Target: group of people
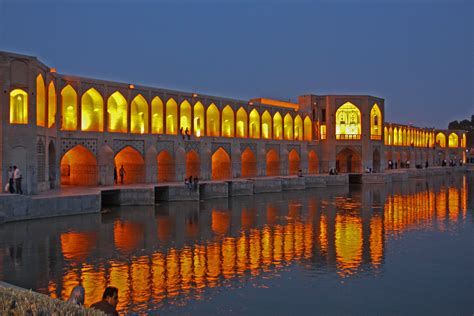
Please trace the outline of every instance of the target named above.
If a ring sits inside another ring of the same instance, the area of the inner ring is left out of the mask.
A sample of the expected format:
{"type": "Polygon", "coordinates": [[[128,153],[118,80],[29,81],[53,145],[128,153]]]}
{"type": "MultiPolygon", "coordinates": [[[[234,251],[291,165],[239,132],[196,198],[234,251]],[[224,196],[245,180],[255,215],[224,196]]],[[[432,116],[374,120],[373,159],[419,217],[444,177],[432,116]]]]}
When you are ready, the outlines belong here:
{"type": "Polygon", "coordinates": [[[187,126],[185,130],[183,130],[183,127],[180,128],[180,133],[182,137],[182,139],[185,139],[185,135],[189,141],[191,136],[191,135],[188,127],[187,126]]]}
{"type": "Polygon", "coordinates": [[[114,170],[114,184],[118,184],[118,175],[120,175],[120,183],[123,184],[124,177],[126,173],[125,169],[123,165],[121,165],[121,169],[120,167],[118,174],[117,172],[117,168],[115,165],[114,170]]]}
{"type": "Polygon", "coordinates": [[[338,172],[336,168],[330,168],[329,173],[329,175],[338,175],[338,172]]]}
{"type": "MultiPolygon", "coordinates": [[[[450,159],[449,162],[449,166],[452,167],[456,166],[457,164],[455,159],[450,159]]],[[[444,159],[441,164],[442,167],[443,165],[443,167],[448,165],[448,163],[446,159],[444,159]]],[[[463,165],[463,161],[461,158],[459,161],[459,166],[462,166],[463,165]]]]}
{"type": "Polygon", "coordinates": [[[186,188],[190,190],[191,191],[197,191],[198,187],[199,181],[198,177],[196,177],[190,176],[189,178],[185,178],[184,183],[186,188]]]}
{"type": "MultiPolygon", "coordinates": [[[[103,312],[108,315],[118,315],[116,308],[118,301],[118,289],[115,287],[107,287],[103,293],[102,300],[95,303],[90,306],[92,308],[103,312]]],[[[66,302],[77,305],[84,305],[85,297],[85,290],[82,285],[78,285],[73,288],[70,296],[66,302]]]]}
{"type": "MultiPolygon", "coordinates": [[[[398,164],[397,161],[393,162],[394,161],[390,160],[388,162],[388,169],[396,169],[398,168],[398,164]]],[[[410,161],[408,160],[405,162],[401,161],[400,164],[400,168],[410,168],[410,161]]]]}
{"type": "Polygon", "coordinates": [[[9,180],[5,187],[5,191],[11,193],[23,194],[21,181],[22,183],[22,175],[20,170],[15,164],[12,168],[12,166],[9,167],[8,176],[8,180],[9,180]]]}

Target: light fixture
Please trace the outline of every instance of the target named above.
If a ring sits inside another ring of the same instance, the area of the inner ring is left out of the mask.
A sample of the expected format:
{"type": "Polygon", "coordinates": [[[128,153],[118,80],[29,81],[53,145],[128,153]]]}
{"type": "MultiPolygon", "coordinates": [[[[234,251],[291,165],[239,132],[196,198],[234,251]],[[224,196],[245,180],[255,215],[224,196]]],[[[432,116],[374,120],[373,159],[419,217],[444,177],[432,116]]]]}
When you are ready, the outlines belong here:
{"type": "Polygon", "coordinates": [[[135,87],[134,84],[129,84],[129,88],[132,89],[136,88],[135,87]]]}

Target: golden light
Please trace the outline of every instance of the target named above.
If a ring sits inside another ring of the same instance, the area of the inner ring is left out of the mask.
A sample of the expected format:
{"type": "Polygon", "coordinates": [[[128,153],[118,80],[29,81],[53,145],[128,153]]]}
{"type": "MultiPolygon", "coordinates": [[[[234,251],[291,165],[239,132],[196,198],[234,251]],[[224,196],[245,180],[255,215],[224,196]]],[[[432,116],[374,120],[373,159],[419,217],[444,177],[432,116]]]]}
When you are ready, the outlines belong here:
{"type": "Polygon", "coordinates": [[[349,140],[356,140],[360,139],[361,135],[361,112],[353,103],[347,102],[340,107],[339,107],[335,114],[336,118],[336,139],[349,140]]]}
{"type": "Polygon", "coordinates": [[[10,92],[10,124],[28,124],[28,96],[25,90],[19,89],[15,89],[10,92]]]}

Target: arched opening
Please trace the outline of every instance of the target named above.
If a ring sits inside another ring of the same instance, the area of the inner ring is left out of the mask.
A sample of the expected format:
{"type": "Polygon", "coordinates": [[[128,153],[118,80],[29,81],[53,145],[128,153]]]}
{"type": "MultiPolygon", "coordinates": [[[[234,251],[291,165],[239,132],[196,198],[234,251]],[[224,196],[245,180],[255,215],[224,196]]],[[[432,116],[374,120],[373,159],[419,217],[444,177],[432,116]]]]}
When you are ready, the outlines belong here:
{"type": "Polygon", "coordinates": [[[401,146],[403,145],[403,137],[402,128],[399,128],[398,135],[398,145],[401,146]]]}
{"type": "Polygon", "coordinates": [[[466,148],[466,135],[467,134],[463,133],[461,141],[461,146],[462,148],[466,148]]]}
{"type": "Polygon", "coordinates": [[[186,154],[186,176],[188,179],[191,175],[194,178],[198,177],[199,179],[200,175],[200,161],[199,156],[193,149],[186,154]]]}
{"type": "Polygon", "coordinates": [[[378,149],[375,149],[373,153],[373,171],[378,172],[380,172],[380,166],[381,162],[380,153],[378,149]]]}
{"type": "Polygon", "coordinates": [[[255,109],[254,109],[250,112],[249,119],[249,137],[252,138],[260,138],[260,116],[257,110],[255,109]]]}
{"type": "Polygon", "coordinates": [[[127,133],[127,118],[128,106],[126,100],[120,92],[116,91],[107,99],[108,126],[107,127],[109,132],[114,132],[127,133]]]}
{"type": "Polygon", "coordinates": [[[242,152],[241,157],[241,173],[242,177],[255,177],[257,174],[257,163],[255,155],[249,147],[248,147],[242,152]]]}
{"type": "Polygon", "coordinates": [[[282,129],[282,117],[280,113],[278,112],[277,111],[274,115],[273,120],[273,138],[277,140],[281,140],[283,136],[282,129]]]}
{"type": "Polygon", "coordinates": [[[402,144],[403,146],[407,146],[407,131],[404,127],[402,134],[402,144]]]}
{"type": "Polygon", "coordinates": [[[141,154],[135,149],[133,147],[127,146],[117,153],[114,160],[115,166],[117,172],[119,183],[121,183],[121,176],[123,173],[123,184],[145,183],[145,165],[144,160],[141,154]],[[123,165],[123,172],[121,171],[123,165]]]}
{"type": "Polygon", "coordinates": [[[204,124],[204,108],[201,102],[198,101],[194,106],[194,134],[196,137],[200,137],[204,135],[204,129],[205,131],[204,124]]]}
{"type": "Polygon", "coordinates": [[[155,97],[154,97],[151,103],[151,107],[152,125],[152,133],[155,134],[162,134],[163,132],[163,103],[161,99],[157,96],[155,97]]]}
{"type": "Polygon", "coordinates": [[[272,119],[270,114],[268,111],[264,111],[264,112],[262,115],[262,138],[265,139],[271,139],[272,137],[272,119]]]}
{"type": "Polygon", "coordinates": [[[394,128],[393,133],[393,145],[397,146],[398,144],[399,146],[398,139],[398,129],[396,128],[394,128]]]}
{"type": "Polygon", "coordinates": [[[185,100],[181,103],[180,108],[180,129],[182,129],[183,133],[185,133],[187,129],[190,134],[191,130],[191,121],[192,123],[191,114],[191,106],[187,100],[185,100]]]}
{"type": "Polygon", "coordinates": [[[284,135],[285,140],[293,140],[293,120],[290,114],[288,113],[287,113],[284,118],[284,135]]]}
{"type": "Polygon", "coordinates": [[[389,132],[387,128],[388,127],[384,127],[384,143],[385,145],[389,145],[389,132]]]}
{"type": "Polygon", "coordinates": [[[77,130],[77,93],[71,85],[67,85],[61,92],[61,99],[62,121],[62,130],[77,130]]]}
{"type": "Polygon", "coordinates": [[[88,131],[103,132],[103,101],[102,97],[98,91],[93,88],[89,88],[83,95],[81,99],[81,131],[88,131]]]}
{"type": "Polygon", "coordinates": [[[36,124],[39,126],[43,126],[43,128],[46,124],[45,118],[46,114],[46,94],[45,83],[42,75],[40,74],[39,73],[36,79],[36,124]]]}
{"type": "Polygon", "coordinates": [[[309,174],[317,174],[318,172],[318,158],[316,153],[312,150],[310,150],[308,154],[308,170],[309,174]]]}
{"type": "Polygon", "coordinates": [[[157,159],[158,178],[158,182],[170,182],[175,181],[175,161],[168,151],[164,150],[158,154],[157,159]]]}
{"type": "Polygon", "coordinates": [[[56,173],[56,152],[55,147],[53,141],[50,141],[48,148],[48,167],[49,172],[48,179],[50,182],[50,188],[54,188],[55,187],[56,173]]]}
{"type": "Polygon", "coordinates": [[[436,135],[436,142],[441,148],[445,148],[446,146],[446,136],[442,133],[441,132],[436,135]]]}
{"type": "Polygon", "coordinates": [[[46,181],[45,180],[45,156],[46,152],[44,142],[40,139],[38,139],[36,147],[37,161],[37,181],[38,183],[46,181]]]}
{"type": "Polygon", "coordinates": [[[225,150],[221,147],[212,155],[212,180],[217,180],[231,178],[231,161],[229,156],[225,150]]]}
{"type": "Polygon", "coordinates": [[[97,169],[97,161],[94,155],[87,149],[81,145],[77,145],[71,149],[62,157],[60,166],[61,176],[61,185],[86,186],[93,186],[97,185],[98,176],[97,169]]]}
{"type": "Polygon", "coordinates": [[[28,124],[28,95],[24,90],[20,89],[15,89],[10,92],[10,124],[28,124]]]}
{"type": "Polygon", "coordinates": [[[140,94],[133,99],[131,103],[130,116],[130,129],[131,133],[135,133],[140,134],[148,133],[148,104],[144,97],[140,94]]]}
{"type": "Polygon", "coordinates": [[[290,151],[288,159],[288,167],[289,175],[297,175],[300,168],[300,157],[298,153],[295,149],[294,149],[290,151]]]}
{"type": "Polygon", "coordinates": [[[370,116],[371,128],[371,139],[374,140],[381,140],[382,130],[382,117],[380,109],[376,103],[373,105],[370,116]]]}
{"type": "Polygon", "coordinates": [[[266,175],[269,176],[276,176],[280,175],[280,162],[278,153],[273,149],[272,149],[267,152],[266,157],[266,175]]]}
{"type": "Polygon", "coordinates": [[[234,113],[232,109],[229,105],[227,105],[222,112],[222,128],[221,135],[224,137],[234,137],[234,113]]]}
{"type": "Polygon", "coordinates": [[[55,88],[54,83],[55,82],[51,81],[48,87],[48,127],[50,128],[54,126],[55,124],[56,109],[57,105],[56,98],[56,92],[55,88]]]}
{"type": "Polygon", "coordinates": [[[344,173],[360,173],[362,168],[361,167],[361,160],[359,154],[350,148],[346,147],[346,148],[339,152],[336,159],[336,168],[339,172],[344,173]]]}
{"type": "Polygon", "coordinates": [[[301,115],[297,115],[294,120],[294,140],[303,140],[303,122],[300,116],[301,115]]]}
{"type": "Polygon", "coordinates": [[[361,135],[361,112],[353,103],[347,102],[337,109],[336,114],[336,139],[347,140],[356,140],[360,139],[361,135]]]}
{"type": "Polygon", "coordinates": [[[247,138],[248,136],[248,132],[247,134],[248,128],[248,123],[247,125],[248,117],[246,112],[241,106],[237,112],[237,125],[236,123],[237,135],[235,136],[242,138],[247,138]]]}
{"type": "Polygon", "coordinates": [[[312,123],[310,118],[308,117],[310,116],[306,116],[306,117],[304,120],[304,140],[309,141],[313,140],[312,139],[312,123]]]}
{"type": "Polygon", "coordinates": [[[172,98],[167,101],[166,106],[166,134],[172,135],[176,135],[177,133],[178,118],[177,117],[177,105],[176,101],[172,98]]]}
{"type": "Polygon", "coordinates": [[[458,135],[455,133],[451,133],[449,136],[448,141],[449,147],[452,148],[457,148],[459,146],[459,142],[458,135]]]}
{"type": "Polygon", "coordinates": [[[220,125],[219,122],[220,122],[219,117],[219,111],[216,105],[212,103],[208,108],[206,112],[207,135],[208,136],[212,136],[216,137],[219,136],[220,125]]]}

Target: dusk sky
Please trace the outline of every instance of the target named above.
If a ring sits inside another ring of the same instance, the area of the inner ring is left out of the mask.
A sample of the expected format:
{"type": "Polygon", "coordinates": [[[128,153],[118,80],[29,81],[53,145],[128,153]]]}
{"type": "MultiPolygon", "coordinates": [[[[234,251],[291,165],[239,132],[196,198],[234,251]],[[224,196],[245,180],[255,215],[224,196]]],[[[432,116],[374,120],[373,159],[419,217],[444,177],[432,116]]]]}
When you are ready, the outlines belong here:
{"type": "Polygon", "coordinates": [[[474,1],[328,1],[312,3],[299,1],[252,2],[222,1],[169,1],[159,4],[149,1],[118,2],[112,1],[64,1],[39,4],[35,2],[0,0],[0,50],[36,56],[48,66],[57,68],[59,73],[69,74],[246,100],[257,96],[296,101],[299,94],[371,94],[385,99],[386,120],[399,123],[411,123],[418,126],[446,128],[449,121],[471,117],[474,112],[474,1]]]}

